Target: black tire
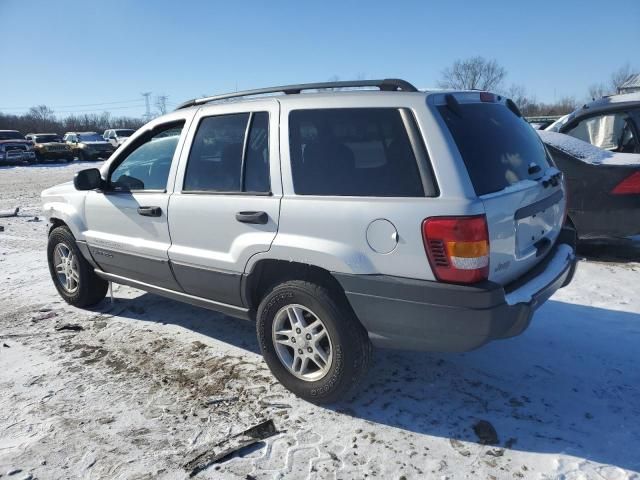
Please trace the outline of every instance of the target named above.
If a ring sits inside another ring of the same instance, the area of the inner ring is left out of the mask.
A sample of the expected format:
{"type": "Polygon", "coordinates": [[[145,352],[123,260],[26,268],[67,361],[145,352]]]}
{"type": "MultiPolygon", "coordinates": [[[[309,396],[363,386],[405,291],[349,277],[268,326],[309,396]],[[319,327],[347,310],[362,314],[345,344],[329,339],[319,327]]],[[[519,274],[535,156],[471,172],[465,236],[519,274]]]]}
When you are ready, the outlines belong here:
{"type": "Polygon", "coordinates": [[[272,373],[285,387],[301,398],[314,403],[331,403],[346,397],[365,376],[371,362],[372,347],[366,331],[354,314],[342,292],[309,282],[295,280],[276,285],[262,300],[257,311],[257,331],[258,339],[263,356],[272,373]],[[327,373],[321,378],[315,381],[305,380],[296,377],[280,360],[273,341],[272,330],[276,314],[284,307],[293,304],[301,305],[311,311],[324,323],[332,345],[332,361],[327,373]]]}
{"type": "Polygon", "coordinates": [[[78,152],[77,156],[79,161],[87,161],[88,159],[88,157],[86,153],[82,150],[78,150],[78,152]]]}
{"type": "Polygon", "coordinates": [[[60,226],[52,230],[49,236],[47,250],[47,256],[50,274],[56,288],[63,299],[68,303],[77,307],[88,307],[96,304],[106,297],[108,286],[108,282],[102,279],[95,274],[93,268],[87,261],[77,247],[74,236],[66,226],[60,226]],[[64,244],[73,254],[77,260],[78,277],[77,288],[72,294],[66,290],[61,283],[55,270],[54,261],[54,250],[58,244],[64,244]]]}

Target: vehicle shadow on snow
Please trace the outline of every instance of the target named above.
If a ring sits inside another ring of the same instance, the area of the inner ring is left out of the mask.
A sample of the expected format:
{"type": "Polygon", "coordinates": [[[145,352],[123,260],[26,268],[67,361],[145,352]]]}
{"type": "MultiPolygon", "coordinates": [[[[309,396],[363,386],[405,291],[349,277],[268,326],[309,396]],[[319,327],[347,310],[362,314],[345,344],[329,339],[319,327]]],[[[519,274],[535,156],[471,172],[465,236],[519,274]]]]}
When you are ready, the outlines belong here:
{"type": "MultiPolygon", "coordinates": [[[[637,366],[637,353],[640,342],[640,314],[603,309],[554,301],[550,301],[537,312],[529,329],[520,337],[494,342],[476,351],[464,354],[431,354],[408,352],[379,351],[365,390],[353,400],[337,406],[335,410],[363,419],[423,434],[478,443],[473,427],[479,420],[487,420],[496,428],[500,446],[522,451],[544,453],[563,453],[635,471],[640,471],[640,371],[637,366]]],[[[468,454],[469,450],[462,446],[459,451],[468,454]]]]}
{"type": "MultiPolygon", "coordinates": [[[[549,301],[537,312],[529,329],[520,337],[494,342],[476,351],[463,354],[444,354],[377,350],[371,371],[355,398],[325,408],[350,416],[419,434],[448,438],[461,456],[468,456],[479,447],[459,443],[454,440],[478,442],[473,426],[480,420],[489,421],[497,430],[500,448],[542,453],[562,453],[635,471],[640,470],[640,371],[637,367],[637,349],[640,342],[640,314],[549,301]]],[[[149,321],[179,325],[217,340],[259,354],[254,324],[145,293],[136,299],[117,301],[125,309],[119,315],[149,321]]]]}

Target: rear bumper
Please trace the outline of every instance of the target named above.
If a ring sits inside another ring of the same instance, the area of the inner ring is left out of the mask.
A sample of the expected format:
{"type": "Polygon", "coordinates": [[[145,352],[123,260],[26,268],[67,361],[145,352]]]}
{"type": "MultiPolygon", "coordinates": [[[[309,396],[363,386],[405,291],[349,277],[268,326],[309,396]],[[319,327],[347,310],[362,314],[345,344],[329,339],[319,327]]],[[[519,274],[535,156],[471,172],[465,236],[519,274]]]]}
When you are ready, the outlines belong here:
{"type": "Polygon", "coordinates": [[[565,235],[554,247],[545,260],[521,279],[506,287],[490,282],[469,286],[380,275],[354,275],[333,273],[342,286],[354,311],[367,330],[374,345],[382,347],[418,350],[459,352],[473,350],[492,340],[511,337],[521,334],[529,325],[534,312],[541,305],[558,289],[571,282],[576,267],[575,233],[565,235]]]}

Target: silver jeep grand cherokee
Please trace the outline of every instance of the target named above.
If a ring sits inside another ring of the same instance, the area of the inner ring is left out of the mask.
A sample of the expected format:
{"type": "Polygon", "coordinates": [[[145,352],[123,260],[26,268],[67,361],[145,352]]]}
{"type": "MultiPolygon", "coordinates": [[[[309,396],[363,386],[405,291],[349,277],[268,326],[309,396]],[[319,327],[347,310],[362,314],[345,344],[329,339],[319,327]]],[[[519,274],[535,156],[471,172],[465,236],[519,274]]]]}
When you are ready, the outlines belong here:
{"type": "Polygon", "coordinates": [[[47,252],[51,275],[60,295],[73,306],[88,307],[104,299],[109,280],[255,322],[262,353],[273,374],[292,392],[313,402],[332,402],[345,395],[366,373],[373,346],[456,352],[472,350],[492,340],[515,336],[526,330],[535,309],[572,278],[575,267],[575,232],[564,226],[566,202],[563,180],[539,139],[512,101],[491,93],[474,91],[421,92],[405,81],[389,79],[285,86],[192,100],[141,128],[100,168],[80,171],[71,183],[50,188],[41,194],[51,225],[47,252]]]}

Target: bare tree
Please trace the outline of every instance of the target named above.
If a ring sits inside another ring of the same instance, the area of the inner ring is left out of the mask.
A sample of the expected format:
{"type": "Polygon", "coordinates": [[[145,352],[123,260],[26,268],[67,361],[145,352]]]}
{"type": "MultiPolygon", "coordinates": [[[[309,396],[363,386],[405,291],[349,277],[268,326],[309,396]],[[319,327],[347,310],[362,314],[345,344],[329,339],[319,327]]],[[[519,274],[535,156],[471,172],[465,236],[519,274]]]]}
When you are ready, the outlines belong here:
{"type": "Polygon", "coordinates": [[[611,74],[610,81],[610,86],[613,93],[618,93],[619,89],[632,74],[631,64],[627,63],[611,74]]]}
{"type": "Polygon", "coordinates": [[[501,93],[504,96],[511,99],[516,104],[523,115],[527,116],[536,115],[538,108],[536,98],[528,94],[524,86],[515,84],[513,84],[501,93]]]}
{"type": "Polygon", "coordinates": [[[439,84],[442,88],[465,89],[494,90],[499,90],[507,73],[506,69],[499,65],[496,60],[488,60],[481,56],[477,56],[462,60],[456,60],[452,66],[443,70],[441,80],[439,84]]]}
{"type": "Polygon", "coordinates": [[[54,119],[54,111],[46,105],[38,105],[38,106],[30,108],[27,115],[33,119],[35,124],[37,127],[36,129],[43,132],[47,130],[47,128],[54,119]]]}
{"type": "Polygon", "coordinates": [[[590,87],[589,85],[588,93],[588,97],[593,100],[600,98],[610,93],[608,87],[603,83],[592,84],[590,87]]]}
{"type": "Polygon", "coordinates": [[[158,95],[155,100],[155,105],[160,115],[163,115],[167,113],[167,106],[166,104],[168,97],[167,95],[158,95]]]}

